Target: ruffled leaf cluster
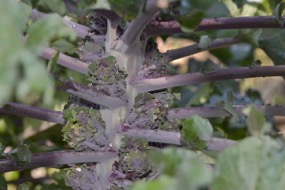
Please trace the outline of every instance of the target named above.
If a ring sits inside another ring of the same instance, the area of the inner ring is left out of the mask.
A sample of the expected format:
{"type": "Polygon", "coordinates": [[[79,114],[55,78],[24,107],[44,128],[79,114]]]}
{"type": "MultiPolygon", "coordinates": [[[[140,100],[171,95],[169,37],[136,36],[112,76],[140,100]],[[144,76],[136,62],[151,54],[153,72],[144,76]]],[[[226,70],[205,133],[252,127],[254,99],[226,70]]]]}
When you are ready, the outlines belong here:
{"type": "Polygon", "coordinates": [[[90,32],[96,35],[105,35],[107,31],[107,21],[105,17],[104,19],[104,17],[97,14],[91,14],[87,16],[88,20],[88,24],[90,28],[90,32]]]}
{"type": "Polygon", "coordinates": [[[135,99],[135,103],[133,108],[131,109],[129,114],[126,119],[126,124],[132,128],[145,129],[153,129],[174,130],[178,130],[180,125],[175,121],[168,121],[167,116],[168,112],[168,108],[176,97],[176,95],[171,94],[167,92],[161,92],[153,94],[147,93],[142,93],[138,95],[135,99]]]}
{"type": "Polygon", "coordinates": [[[72,103],[64,113],[64,117],[68,120],[66,124],[62,130],[64,139],[63,140],[69,143],[70,146],[76,150],[79,151],[87,150],[104,151],[109,147],[109,142],[105,134],[105,122],[102,120],[100,112],[94,109],[83,106],[78,106],[72,103]]]}
{"type": "Polygon", "coordinates": [[[24,166],[26,164],[31,162],[32,158],[32,154],[30,150],[30,146],[26,144],[19,144],[17,147],[10,152],[6,154],[4,154],[8,159],[12,161],[18,166],[24,166]]]}
{"type": "Polygon", "coordinates": [[[122,144],[118,153],[119,159],[113,165],[113,172],[110,177],[115,187],[121,188],[130,186],[133,182],[142,179],[148,179],[154,176],[155,173],[154,168],[150,160],[150,154],[152,151],[152,149],[148,147],[148,143],[146,140],[142,139],[128,138],[126,137],[122,139],[122,144]]]}
{"type": "Polygon", "coordinates": [[[78,45],[78,49],[77,53],[78,53],[80,59],[86,62],[92,62],[93,60],[97,60],[103,58],[104,54],[105,56],[105,51],[103,46],[100,44],[99,43],[95,43],[94,40],[86,38],[85,40],[80,42],[78,45]]]}
{"type": "Polygon", "coordinates": [[[96,165],[94,164],[84,164],[80,165],[75,165],[69,168],[63,170],[64,175],[65,179],[65,182],[67,186],[71,186],[74,189],[84,189],[93,190],[98,189],[98,180],[99,176],[96,175],[96,165]]]}
{"type": "Polygon", "coordinates": [[[87,80],[91,82],[97,90],[109,96],[119,97],[123,95],[125,92],[126,84],[125,80],[127,76],[127,74],[116,65],[116,58],[112,56],[96,61],[93,61],[89,66],[88,74],[88,78],[87,80]]]}
{"type": "Polygon", "coordinates": [[[167,61],[167,57],[159,52],[157,49],[155,49],[146,53],[145,59],[142,65],[138,74],[138,77],[143,79],[148,78],[155,78],[163,76],[170,75],[171,74],[171,70],[169,69],[169,65],[167,61]]]}

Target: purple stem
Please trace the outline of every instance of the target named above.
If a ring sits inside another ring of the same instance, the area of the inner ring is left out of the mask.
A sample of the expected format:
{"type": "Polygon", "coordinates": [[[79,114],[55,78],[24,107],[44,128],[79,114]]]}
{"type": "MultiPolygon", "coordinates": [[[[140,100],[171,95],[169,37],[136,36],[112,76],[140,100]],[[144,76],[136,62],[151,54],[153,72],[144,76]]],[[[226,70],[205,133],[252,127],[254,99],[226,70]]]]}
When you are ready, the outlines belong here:
{"type": "MultiPolygon", "coordinates": [[[[172,132],[159,130],[154,130],[134,129],[129,129],[129,130],[119,133],[121,134],[129,137],[140,138],[144,138],[149,141],[152,142],[164,143],[176,145],[186,145],[181,138],[180,133],[176,132],[172,132]]],[[[219,151],[224,149],[236,143],[236,141],[218,138],[212,138],[208,145],[207,150],[215,150],[219,151]]]]}
{"type": "MultiPolygon", "coordinates": [[[[206,18],[202,20],[200,24],[195,31],[215,30],[228,29],[233,29],[266,28],[284,28],[278,22],[274,16],[255,16],[251,17],[232,17],[210,18],[206,18]]],[[[184,33],[181,29],[180,25],[177,21],[173,20],[172,21],[162,22],[154,20],[153,19],[150,23],[150,24],[146,30],[145,31],[146,36],[149,37],[161,35],[168,35],[176,33],[184,33]]]]}
{"type": "Polygon", "coordinates": [[[281,76],[285,76],[285,66],[257,66],[255,67],[245,67],[231,68],[227,68],[206,72],[205,73],[201,72],[182,74],[171,76],[162,77],[150,79],[139,79],[133,78],[130,84],[139,92],[145,92],[174,87],[180,86],[193,85],[201,84],[201,83],[217,81],[222,80],[236,79],[253,78],[258,77],[281,76]]]}
{"type": "Polygon", "coordinates": [[[117,153],[109,152],[94,152],[90,151],[86,152],[66,151],[53,151],[55,152],[41,153],[37,153],[32,155],[32,159],[31,163],[27,163],[22,167],[18,166],[13,162],[7,159],[1,159],[0,162],[0,173],[2,173],[12,171],[28,169],[40,167],[57,167],[60,165],[67,164],[86,163],[101,162],[106,161],[106,160],[115,158],[117,155],[117,153]]]}

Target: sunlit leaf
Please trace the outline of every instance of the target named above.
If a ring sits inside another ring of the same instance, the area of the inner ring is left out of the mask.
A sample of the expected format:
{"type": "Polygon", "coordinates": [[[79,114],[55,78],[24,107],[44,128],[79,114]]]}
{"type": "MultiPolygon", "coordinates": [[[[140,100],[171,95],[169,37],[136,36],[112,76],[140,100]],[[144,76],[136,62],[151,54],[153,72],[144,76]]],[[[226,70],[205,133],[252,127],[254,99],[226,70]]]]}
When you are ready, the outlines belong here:
{"type": "Polygon", "coordinates": [[[182,122],[182,124],[181,137],[194,149],[201,149],[206,148],[208,144],[212,137],[213,131],[213,130],[212,126],[208,120],[203,118],[196,115],[195,115],[190,118],[182,122]]]}
{"type": "Polygon", "coordinates": [[[226,190],[230,189],[235,190],[250,190],[254,189],[259,190],[264,190],[273,189],[280,190],[284,189],[285,181],[285,174],[284,170],[279,167],[283,166],[285,162],[285,154],[284,150],[279,151],[280,146],[277,145],[275,141],[274,141],[268,137],[261,138],[257,137],[252,137],[246,139],[235,145],[225,150],[219,154],[217,162],[215,168],[215,176],[212,184],[211,185],[211,189],[216,190],[226,190]]]}
{"type": "Polygon", "coordinates": [[[211,180],[212,174],[209,169],[203,161],[198,155],[191,151],[186,149],[174,148],[168,148],[160,152],[153,154],[153,159],[154,161],[162,171],[161,171],[163,175],[173,177],[169,179],[175,180],[170,184],[171,189],[188,190],[196,190],[205,185],[211,180]]]}
{"type": "Polygon", "coordinates": [[[147,181],[143,181],[135,183],[131,190],[165,190],[170,190],[175,189],[175,179],[172,178],[165,175],[160,176],[157,180],[147,181]]]}
{"type": "Polygon", "coordinates": [[[250,133],[250,134],[255,135],[259,135],[259,136],[264,134],[266,125],[266,120],[264,114],[254,106],[250,106],[246,113],[248,117],[247,119],[247,123],[248,129],[250,133]]]}

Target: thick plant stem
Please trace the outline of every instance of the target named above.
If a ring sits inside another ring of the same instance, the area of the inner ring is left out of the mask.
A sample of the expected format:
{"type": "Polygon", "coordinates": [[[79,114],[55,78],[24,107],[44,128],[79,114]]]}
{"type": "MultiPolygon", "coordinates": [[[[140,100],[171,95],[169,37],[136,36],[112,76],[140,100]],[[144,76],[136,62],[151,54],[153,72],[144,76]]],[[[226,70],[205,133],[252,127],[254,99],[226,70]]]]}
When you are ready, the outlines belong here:
{"type": "MultiPolygon", "coordinates": [[[[143,138],[151,142],[155,142],[162,143],[177,145],[186,145],[186,144],[181,138],[180,133],[176,132],[163,131],[159,130],[153,130],[133,129],[129,129],[129,130],[121,132],[119,132],[123,135],[130,137],[139,138],[143,138]]],[[[212,138],[208,145],[207,150],[222,150],[236,143],[235,141],[225,139],[217,138],[212,138]]]]}
{"type": "Polygon", "coordinates": [[[135,20],[132,21],[126,30],[121,38],[121,40],[126,46],[131,48],[135,45],[136,45],[145,27],[149,22],[155,13],[159,11],[160,9],[161,8],[157,7],[157,0],[149,0],[144,3],[146,3],[143,10],[141,10],[141,11],[135,20]]]}
{"type": "MultiPolygon", "coordinates": [[[[189,107],[185,108],[181,108],[169,109],[167,117],[169,120],[178,119],[184,119],[194,115],[199,115],[199,116],[208,118],[213,117],[227,117],[231,116],[231,114],[221,107],[189,107]]],[[[285,116],[285,107],[283,106],[255,106],[266,115],[269,116],[285,116]]],[[[238,115],[239,116],[243,115],[242,110],[248,106],[240,105],[233,106],[234,109],[238,115]]]]}
{"type": "Polygon", "coordinates": [[[177,59],[187,56],[195,54],[203,51],[220,48],[235,44],[240,43],[241,41],[235,38],[227,38],[223,39],[217,39],[212,42],[207,49],[205,49],[199,48],[199,44],[196,44],[180,48],[172,50],[169,50],[162,54],[166,56],[166,62],[170,62],[177,59]]]}
{"type": "MultiPolygon", "coordinates": [[[[262,28],[283,28],[277,21],[275,17],[273,16],[255,16],[251,17],[233,17],[211,18],[203,19],[200,24],[195,31],[215,30],[228,29],[239,29],[262,28]]],[[[176,21],[171,21],[163,22],[152,20],[149,27],[145,30],[145,35],[148,37],[163,35],[168,35],[178,33],[182,33],[183,31],[181,29],[180,24],[176,21]]]]}
{"type": "Polygon", "coordinates": [[[130,84],[139,92],[144,92],[151,91],[168,88],[180,86],[193,85],[201,84],[201,83],[217,81],[223,80],[236,79],[253,78],[258,77],[281,76],[285,75],[285,66],[258,66],[254,67],[250,67],[228,68],[222,69],[206,72],[200,72],[184,74],[162,77],[151,79],[138,79],[134,78],[130,84]]]}
{"type": "MultiPolygon", "coordinates": [[[[71,57],[64,54],[60,53],[57,62],[60,65],[65,67],[83,74],[87,74],[88,72],[88,64],[81,61],[77,59],[71,57]]],[[[48,60],[50,60],[54,54],[56,54],[57,51],[51,48],[46,48],[41,52],[40,56],[48,60]]]]}
{"type": "Polygon", "coordinates": [[[26,164],[23,166],[19,167],[13,162],[7,159],[1,159],[0,162],[0,173],[19,170],[35,168],[40,167],[58,167],[61,165],[68,164],[89,163],[100,162],[105,161],[109,159],[111,159],[117,156],[117,154],[112,152],[107,152],[103,153],[97,152],[89,152],[91,151],[86,152],[66,151],[56,151],[54,152],[33,154],[31,162],[26,164]]]}

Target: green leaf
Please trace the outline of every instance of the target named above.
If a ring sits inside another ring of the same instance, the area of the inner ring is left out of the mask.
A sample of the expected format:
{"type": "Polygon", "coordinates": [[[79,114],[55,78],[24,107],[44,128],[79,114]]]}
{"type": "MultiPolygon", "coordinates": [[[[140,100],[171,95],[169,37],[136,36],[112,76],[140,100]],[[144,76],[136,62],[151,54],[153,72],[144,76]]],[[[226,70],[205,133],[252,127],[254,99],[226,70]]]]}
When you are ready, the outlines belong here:
{"type": "Polygon", "coordinates": [[[239,120],[238,116],[235,110],[232,105],[233,103],[233,96],[232,92],[228,91],[227,94],[227,99],[223,107],[226,111],[230,113],[236,120],[239,120]]]}
{"type": "Polygon", "coordinates": [[[6,154],[7,158],[14,162],[19,166],[22,166],[26,164],[31,162],[32,158],[32,154],[30,150],[29,149],[29,145],[23,144],[19,144],[17,147],[10,152],[6,154]]]}
{"type": "Polygon", "coordinates": [[[212,178],[212,174],[207,166],[199,156],[193,152],[189,150],[180,148],[167,148],[160,152],[156,152],[153,156],[153,160],[156,164],[161,170],[163,176],[168,176],[174,181],[169,184],[171,188],[168,189],[191,190],[196,190],[210,182],[211,178],[212,178]]]}
{"type": "Polygon", "coordinates": [[[199,25],[203,18],[209,18],[227,16],[228,14],[228,10],[227,12],[226,8],[223,3],[218,0],[214,0],[210,1],[206,0],[181,0],[180,3],[180,11],[181,15],[176,17],[176,20],[180,23],[181,29],[185,32],[193,32],[199,25]]]}
{"type": "Polygon", "coordinates": [[[176,18],[177,20],[180,24],[182,31],[187,32],[193,32],[199,25],[202,20],[205,16],[203,12],[201,11],[197,11],[197,10],[192,12],[187,14],[188,15],[183,15],[179,16],[176,18]]]}
{"type": "Polygon", "coordinates": [[[59,16],[55,14],[50,14],[43,19],[36,22],[32,23],[27,32],[28,34],[27,45],[32,48],[36,51],[39,51],[44,47],[48,45],[50,39],[53,38],[67,37],[71,40],[75,40],[76,39],[76,35],[74,31],[70,28],[66,26],[60,16],[59,16]]]}
{"type": "MultiPolygon", "coordinates": [[[[113,10],[125,19],[128,20],[134,19],[139,13],[139,12],[144,10],[141,10],[141,8],[147,2],[144,0],[108,0],[108,1],[111,6],[112,10],[113,10]]],[[[99,1],[100,3],[105,1],[99,1]]],[[[103,3],[105,4],[107,3],[103,3]]],[[[107,5],[103,5],[105,6],[107,5]]]]}
{"type": "Polygon", "coordinates": [[[266,125],[266,120],[264,114],[254,106],[250,106],[248,110],[246,115],[248,116],[247,121],[247,123],[248,129],[251,135],[257,135],[259,136],[264,134],[265,133],[266,125]]]}
{"type": "Polygon", "coordinates": [[[56,49],[63,53],[72,54],[76,53],[76,47],[71,43],[65,39],[61,38],[52,43],[52,46],[56,49]]]}
{"type": "Polygon", "coordinates": [[[0,189],[6,190],[7,188],[7,183],[4,177],[1,175],[0,178],[0,189]]]}
{"type": "Polygon", "coordinates": [[[285,171],[281,169],[285,162],[285,154],[284,150],[280,150],[280,146],[274,141],[268,137],[261,138],[257,137],[251,137],[239,142],[235,145],[224,150],[218,157],[215,168],[215,176],[213,181],[211,185],[211,189],[216,190],[253,190],[251,189],[260,190],[267,190],[269,189],[280,190],[284,189],[285,181],[285,171]]]}
{"type": "Polygon", "coordinates": [[[264,50],[265,53],[271,58],[275,65],[284,65],[285,55],[285,31],[276,29],[275,31],[269,30],[264,31],[267,33],[262,34],[262,37],[264,38],[260,38],[259,43],[259,47],[264,50]]]}
{"type": "Polygon", "coordinates": [[[17,190],[30,190],[31,184],[28,182],[20,184],[17,188],[17,190]]]}
{"type": "Polygon", "coordinates": [[[108,0],[98,0],[95,2],[97,3],[93,5],[89,8],[92,9],[90,8],[95,9],[102,9],[111,10],[111,6],[108,0]]]}
{"type": "Polygon", "coordinates": [[[171,177],[165,175],[161,175],[157,180],[143,181],[136,182],[134,185],[131,189],[132,190],[166,190],[171,190],[175,189],[175,179],[171,177]]]}
{"type": "Polygon", "coordinates": [[[193,149],[202,149],[206,148],[210,141],[212,137],[213,131],[213,130],[212,126],[208,120],[203,118],[196,115],[195,115],[190,118],[182,122],[182,126],[181,135],[182,139],[186,141],[193,149]]]}
{"type": "Polygon", "coordinates": [[[210,39],[208,35],[202,35],[199,42],[198,47],[202,49],[208,49],[208,48],[212,43],[211,37],[210,39]]]}
{"type": "Polygon", "coordinates": [[[0,143],[0,157],[2,155],[5,149],[5,148],[1,142],[0,143]]]}
{"type": "Polygon", "coordinates": [[[241,39],[243,41],[253,45],[253,46],[257,47],[259,45],[258,41],[259,42],[260,35],[262,34],[262,30],[260,29],[242,29],[244,30],[240,30],[238,34],[237,38],[241,39]]]}
{"type": "Polygon", "coordinates": [[[231,15],[231,16],[236,17],[236,16],[240,16],[241,11],[237,5],[233,0],[223,0],[224,5],[225,4],[231,15]]]}
{"type": "Polygon", "coordinates": [[[284,21],[285,21],[283,17],[283,15],[285,8],[285,2],[280,2],[276,7],[274,13],[274,15],[277,20],[279,24],[283,29],[284,26],[284,21]]]}
{"type": "Polygon", "coordinates": [[[54,67],[57,63],[57,61],[59,57],[60,52],[58,51],[53,55],[52,56],[48,63],[48,68],[47,69],[50,73],[52,71],[54,67]]]}
{"type": "Polygon", "coordinates": [[[64,1],[60,0],[40,0],[37,5],[41,7],[48,8],[52,11],[57,13],[61,15],[64,15],[66,13],[66,9],[64,1]]]}

